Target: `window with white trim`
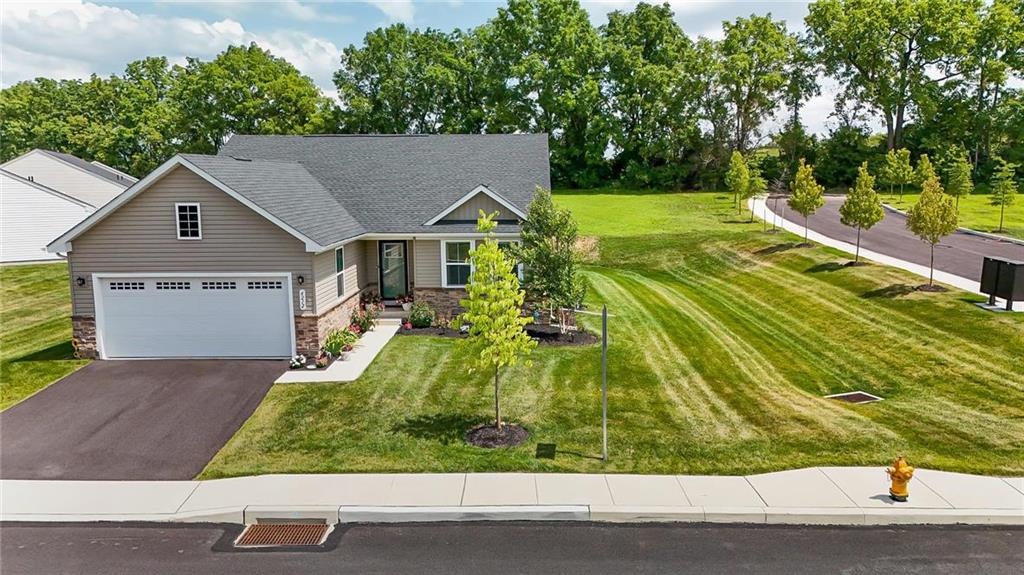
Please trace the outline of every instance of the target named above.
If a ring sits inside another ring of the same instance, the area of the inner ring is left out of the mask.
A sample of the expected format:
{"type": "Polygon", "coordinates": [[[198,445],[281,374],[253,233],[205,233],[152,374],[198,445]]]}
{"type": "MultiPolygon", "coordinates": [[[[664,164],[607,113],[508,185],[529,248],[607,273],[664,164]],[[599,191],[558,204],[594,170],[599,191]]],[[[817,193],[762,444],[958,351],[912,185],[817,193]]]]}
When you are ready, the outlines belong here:
{"type": "Polygon", "coordinates": [[[472,240],[444,240],[442,244],[442,273],[443,287],[464,287],[468,282],[472,270],[469,253],[472,248],[472,240]]]}
{"type": "Polygon", "coordinates": [[[345,281],[344,272],[345,268],[344,247],[340,247],[335,250],[336,287],[338,297],[339,296],[343,296],[345,292],[345,281]]]}
{"type": "MultiPolygon", "coordinates": [[[[498,246],[502,251],[506,251],[514,245],[519,245],[519,240],[503,240],[498,242],[498,246]]],[[[514,262],[512,268],[513,271],[521,282],[523,281],[523,271],[524,267],[521,262],[514,262]]],[[[511,257],[511,254],[505,254],[510,257],[511,257]]]]}
{"type": "Polygon", "coordinates": [[[200,204],[196,203],[175,203],[177,231],[177,238],[183,240],[199,240],[202,238],[201,231],[201,221],[200,204]]]}

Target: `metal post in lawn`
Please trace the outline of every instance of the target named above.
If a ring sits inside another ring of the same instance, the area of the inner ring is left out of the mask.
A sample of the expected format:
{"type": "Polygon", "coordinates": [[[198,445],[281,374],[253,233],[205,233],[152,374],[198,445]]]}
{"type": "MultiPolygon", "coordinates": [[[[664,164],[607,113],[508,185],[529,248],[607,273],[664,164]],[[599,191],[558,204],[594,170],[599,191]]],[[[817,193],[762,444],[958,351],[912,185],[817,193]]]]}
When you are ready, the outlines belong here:
{"type": "Polygon", "coordinates": [[[603,447],[602,458],[604,462],[608,460],[607,414],[607,323],[608,319],[607,308],[605,304],[602,309],[602,413],[603,435],[603,447]]]}

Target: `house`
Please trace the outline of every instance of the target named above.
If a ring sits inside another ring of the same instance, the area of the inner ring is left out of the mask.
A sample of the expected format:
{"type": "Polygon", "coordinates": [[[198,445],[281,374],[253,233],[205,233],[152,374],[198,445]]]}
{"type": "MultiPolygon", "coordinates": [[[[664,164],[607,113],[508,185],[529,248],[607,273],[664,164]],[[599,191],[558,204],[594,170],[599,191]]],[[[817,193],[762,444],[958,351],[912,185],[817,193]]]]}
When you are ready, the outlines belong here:
{"type": "Polygon", "coordinates": [[[134,183],[136,179],[98,162],[88,162],[71,155],[45,150],[36,149],[3,164],[0,171],[0,262],[59,261],[60,255],[46,252],[47,243],[134,183]]]}
{"type": "Polygon", "coordinates": [[[444,314],[455,314],[470,272],[468,253],[480,236],[474,225],[479,210],[499,212],[497,234],[502,241],[515,242],[536,187],[550,187],[546,135],[399,135],[233,136],[216,156],[183,154],[174,157],[49,245],[50,250],[67,254],[71,279],[73,339],[79,357],[122,358],[185,357],[286,357],[296,353],[313,354],[331,329],[345,326],[364,292],[376,292],[388,302],[410,294],[444,314]]]}

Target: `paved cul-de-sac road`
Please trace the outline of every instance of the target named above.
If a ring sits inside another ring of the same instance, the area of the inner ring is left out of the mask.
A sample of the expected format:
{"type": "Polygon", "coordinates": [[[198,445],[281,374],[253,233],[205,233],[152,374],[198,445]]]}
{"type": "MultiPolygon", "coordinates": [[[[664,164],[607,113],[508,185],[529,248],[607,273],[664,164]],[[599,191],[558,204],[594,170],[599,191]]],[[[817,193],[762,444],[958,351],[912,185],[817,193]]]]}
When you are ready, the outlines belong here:
{"type": "MultiPolygon", "coordinates": [[[[935,250],[935,269],[980,282],[983,257],[987,256],[1024,262],[1024,245],[980,236],[961,231],[957,231],[943,239],[935,250]]],[[[921,240],[906,228],[906,216],[886,208],[884,220],[869,230],[862,231],[861,248],[925,266],[929,266],[930,246],[921,240]]],[[[839,209],[845,198],[841,196],[827,196],[824,206],[809,218],[808,227],[812,230],[834,239],[854,244],[856,240],[856,229],[843,225],[840,220],[839,209]]],[[[804,222],[803,217],[784,206],[786,200],[780,197],[777,207],[774,200],[768,200],[768,208],[788,220],[802,226],[804,222]]]]}

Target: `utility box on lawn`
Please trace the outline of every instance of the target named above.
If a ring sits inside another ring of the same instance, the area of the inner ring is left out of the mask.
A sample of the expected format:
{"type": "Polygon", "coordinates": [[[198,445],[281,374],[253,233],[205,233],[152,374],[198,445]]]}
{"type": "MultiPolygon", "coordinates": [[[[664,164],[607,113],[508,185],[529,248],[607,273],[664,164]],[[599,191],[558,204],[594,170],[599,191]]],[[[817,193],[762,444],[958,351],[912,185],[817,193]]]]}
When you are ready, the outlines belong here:
{"type": "Polygon", "coordinates": [[[982,293],[989,295],[989,304],[994,306],[996,297],[1003,298],[1006,302],[1006,310],[1012,310],[1013,302],[1024,300],[1024,262],[985,257],[983,263],[982,275],[980,285],[982,293]]]}

